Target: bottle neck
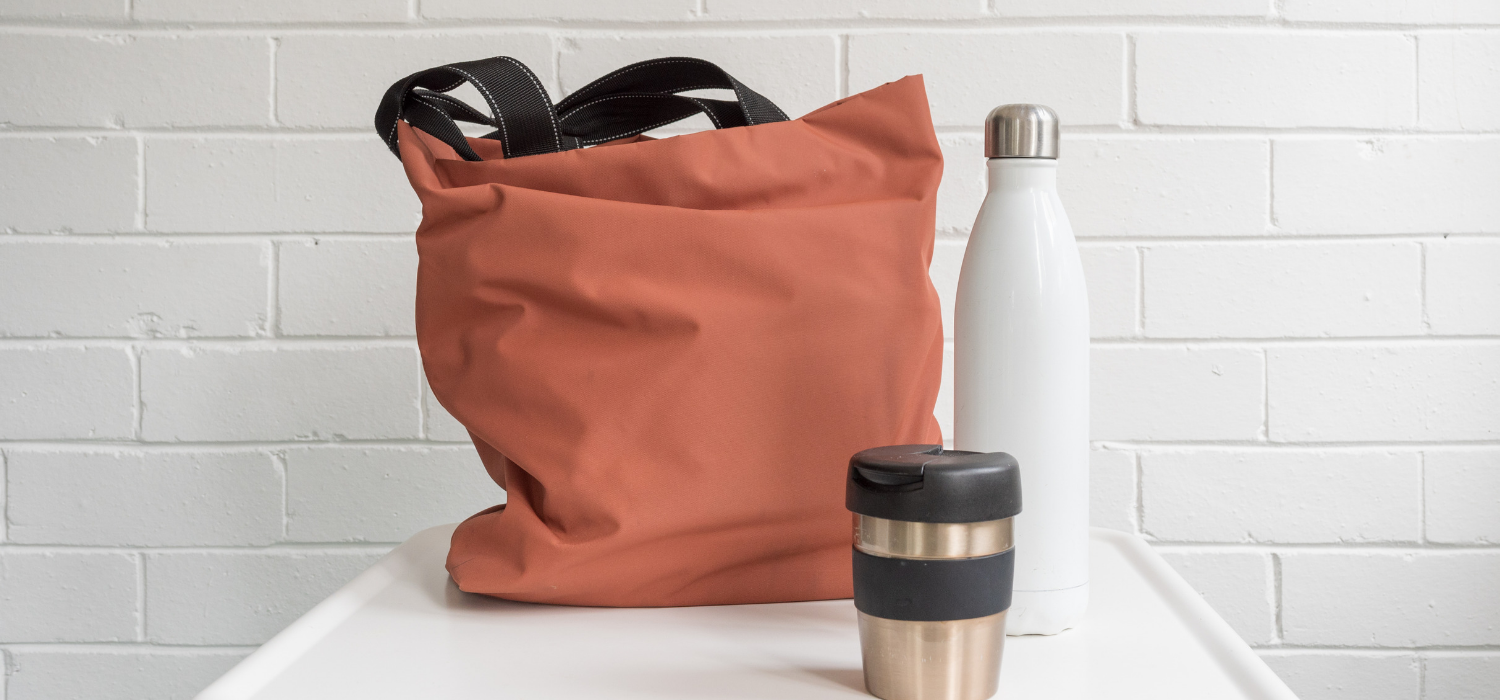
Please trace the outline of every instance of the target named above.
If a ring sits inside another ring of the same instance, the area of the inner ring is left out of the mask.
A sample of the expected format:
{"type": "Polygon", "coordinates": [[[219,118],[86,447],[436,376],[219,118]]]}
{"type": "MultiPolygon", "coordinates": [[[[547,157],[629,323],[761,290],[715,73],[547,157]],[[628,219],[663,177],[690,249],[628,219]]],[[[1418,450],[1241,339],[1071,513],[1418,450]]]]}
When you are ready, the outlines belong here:
{"type": "Polygon", "coordinates": [[[1048,158],[990,158],[987,162],[989,191],[1042,190],[1055,191],[1057,186],[1057,160],[1048,158]]]}

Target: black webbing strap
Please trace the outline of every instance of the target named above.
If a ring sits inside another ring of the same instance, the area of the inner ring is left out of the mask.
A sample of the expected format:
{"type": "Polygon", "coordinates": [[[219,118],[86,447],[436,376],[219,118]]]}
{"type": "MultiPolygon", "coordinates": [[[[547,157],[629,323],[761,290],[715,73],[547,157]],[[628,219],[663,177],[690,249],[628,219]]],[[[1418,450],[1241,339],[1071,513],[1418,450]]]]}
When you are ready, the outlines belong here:
{"type": "Polygon", "coordinates": [[[587,145],[630,136],[671,123],[699,112],[706,114],[718,129],[782,121],[789,119],[774,103],[744,85],[713,63],[700,59],[684,57],[669,57],[636,63],[607,74],[573,93],[556,106],[565,133],[577,136],[587,145]],[[737,97],[734,102],[682,96],[676,94],[697,89],[731,89],[737,97]]]}
{"type": "Polygon", "coordinates": [[[710,62],[692,58],[664,58],[642,62],[617,70],[584,87],[554,107],[537,77],[521,63],[507,56],[453,64],[417,72],[392,85],[384,95],[375,115],[375,128],[398,158],[396,123],[401,119],[452,146],[464,160],[479,161],[456,122],[478,123],[495,129],[481,138],[500,140],[506,158],[569,150],[641,133],[704,112],[718,129],[787,120],[786,115],[775,105],[710,62]],[[445,93],[467,82],[475,86],[491,108],[488,115],[445,93]],[[675,93],[710,88],[734,90],[736,102],[684,96],[675,93]]]}

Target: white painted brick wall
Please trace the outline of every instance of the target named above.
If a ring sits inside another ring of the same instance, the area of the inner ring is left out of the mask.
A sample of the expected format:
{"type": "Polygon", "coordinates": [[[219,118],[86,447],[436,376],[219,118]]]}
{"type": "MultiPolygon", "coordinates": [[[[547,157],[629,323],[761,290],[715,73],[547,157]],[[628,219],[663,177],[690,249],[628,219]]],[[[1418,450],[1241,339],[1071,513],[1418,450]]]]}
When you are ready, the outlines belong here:
{"type": "MultiPolygon", "coordinates": [[[[417,200],[368,124],[378,97],[395,78],[437,63],[508,53],[528,63],[555,96],[635,59],[684,54],[714,59],[795,115],[908,74],[924,73],[946,163],[932,270],[947,328],[967,234],[985,190],[980,120],[995,104],[1037,100],[1058,109],[1065,124],[1059,186],[1079,238],[1093,316],[1093,522],[1145,536],[1305,700],[1454,700],[1492,696],[1500,681],[1500,199],[1500,4],[1490,0],[793,0],[493,1],[481,0],[263,0],[13,0],[0,4],[0,453],[0,698],[186,698],[416,529],[457,520],[505,498],[483,473],[464,430],[425,388],[412,334],[417,200]]],[[[951,345],[936,415],[951,429],[951,345]]]]}
{"type": "Polygon", "coordinates": [[[271,41],[259,37],[183,36],[140,36],[111,34],[92,36],[59,36],[13,35],[0,39],[0,121],[22,126],[154,127],[159,126],[265,126],[271,121],[265,98],[270,86],[271,41]],[[103,67],[129,65],[129,71],[109,71],[103,67]]]}
{"type": "Polygon", "coordinates": [[[281,539],[283,528],[283,474],[268,454],[249,452],[122,452],[100,453],[60,452],[39,453],[16,451],[8,454],[9,540],[15,543],[118,546],[204,546],[269,545],[281,539]]]}
{"type": "Polygon", "coordinates": [[[0,297],[7,301],[0,309],[0,337],[135,337],[252,336],[265,334],[268,312],[268,274],[271,248],[264,242],[204,242],[167,239],[118,239],[105,241],[76,237],[47,240],[0,240],[0,297]]]}
{"type": "Polygon", "coordinates": [[[1412,40],[1399,34],[1334,35],[1246,33],[1171,33],[1144,33],[1136,39],[1137,102],[1141,122],[1152,125],[1268,127],[1339,127],[1400,128],[1414,125],[1416,116],[1415,84],[1416,56],[1412,40]]]}
{"type": "Polygon", "coordinates": [[[1414,453],[1365,452],[1213,451],[1151,453],[1142,456],[1142,530],[1161,541],[1248,543],[1418,542],[1421,526],[1421,456],[1414,453]]]}
{"type": "Polygon", "coordinates": [[[1384,647],[1500,645],[1500,625],[1494,624],[1500,613],[1500,596],[1495,596],[1495,582],[1500,579],[1500,557],[1493,556],[1493,551],[1436,551],[1420,552],[1401,551],[1297,552],[1281,555],[1282,623],[1287,643],[1384,647]]]}
{"type": "Polygon", "coordinates": [[[347,550],[321,551],[294,550],[282,552],[250,551],[228,553],[210,552],[164,552],[146,555],[146,639],[154,643],[178,645],[250,645],[262,643],[361,571],[373,564],[384,552],[347,550]]]}

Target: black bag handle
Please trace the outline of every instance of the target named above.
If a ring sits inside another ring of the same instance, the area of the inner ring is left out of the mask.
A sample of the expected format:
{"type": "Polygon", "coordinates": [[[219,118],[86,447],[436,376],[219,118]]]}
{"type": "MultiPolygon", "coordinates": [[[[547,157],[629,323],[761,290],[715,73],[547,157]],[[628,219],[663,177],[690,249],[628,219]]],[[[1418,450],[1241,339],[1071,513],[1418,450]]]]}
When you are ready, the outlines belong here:
{"type": "Polygon", "coordinates": [[[506,158],[569,150],[642,133],[701,112],[707,115],[718,129],[788,120],[774,103],[748,88],[717,66],[700,58],[674,57],[649,60],[621,68],[580,89],[554,107],[542,84],[530,70],[511,57],[500,57],[450,64],[414,73],[389,87],[375,114],[375,129],[399,158],[396,124],[401,119],[450,145],[465,160],[480,161],[456,123],[461,121],[489,126],[495,130],[481,138],[500,140],[506,158]],[[491,109],[488,115],[445,93],[466,82],[475,85],[491,109]],[[734,90],[737,100],[731,101],[681,96],[679,92],[710,88],[734,90]]]}

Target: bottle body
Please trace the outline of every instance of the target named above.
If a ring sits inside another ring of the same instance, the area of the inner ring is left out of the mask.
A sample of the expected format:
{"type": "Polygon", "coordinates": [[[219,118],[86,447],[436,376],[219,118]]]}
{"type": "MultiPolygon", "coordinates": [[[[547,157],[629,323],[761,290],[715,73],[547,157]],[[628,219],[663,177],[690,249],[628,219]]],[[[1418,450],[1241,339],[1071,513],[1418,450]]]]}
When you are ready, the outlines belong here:
{"type": "Polygon", "coordinates": [[[1078,624],[1087,605],[1088,553],[1089,328],[1087,294],[1076,242],[1056,190],[1056,159],[1045,158],[993,158],[988,161],[990,187],[970,236],[960,276],[955,310],[954,449],[1012,454],[1020,464],[1024,510],[1016,519],[1014,596],[1007,626],[1008,634],[1055,634],[1078,624]]]}

